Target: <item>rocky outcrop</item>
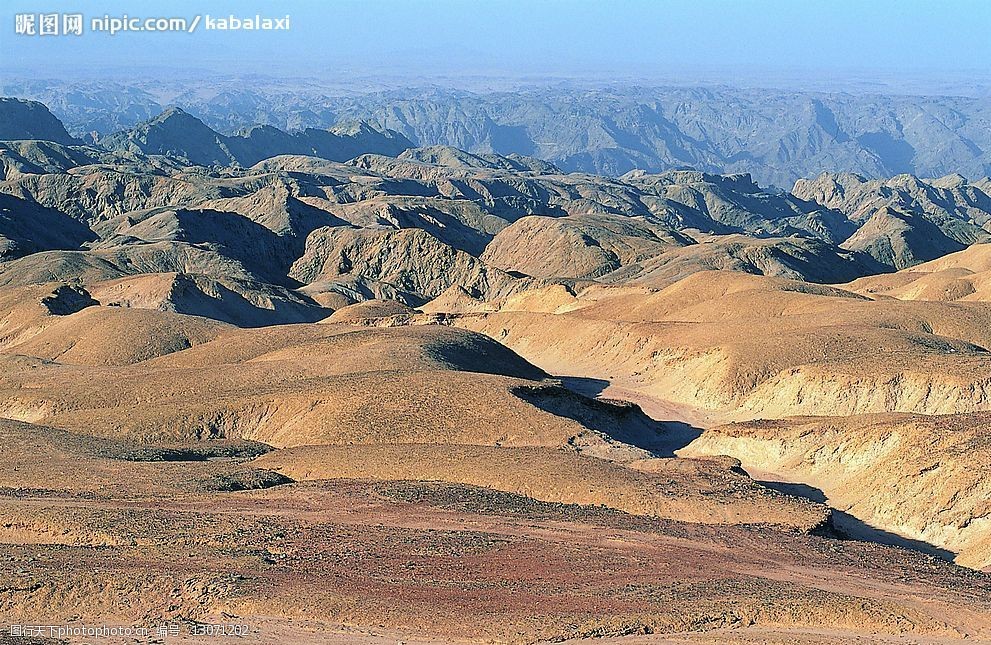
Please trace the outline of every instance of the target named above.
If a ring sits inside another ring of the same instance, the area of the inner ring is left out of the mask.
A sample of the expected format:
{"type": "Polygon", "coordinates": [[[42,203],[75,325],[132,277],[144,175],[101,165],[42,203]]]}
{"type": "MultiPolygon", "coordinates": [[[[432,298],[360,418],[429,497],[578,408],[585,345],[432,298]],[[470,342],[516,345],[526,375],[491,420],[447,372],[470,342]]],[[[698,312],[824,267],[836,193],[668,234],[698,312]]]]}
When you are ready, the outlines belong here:
{"type": "Polygon", "coordinates": [[[679,247],[658,255],[626,266],[604,277],[602,281],[617,284],[633,283],[658,288],[663,288],[699,271],[722,270],[824,283],[842,282],[853,276],[890,272],[890,268],[862,252],[850,252],[819,240],[796,237],[775,237],[759,238],[737,234],[724,235],[697,235],[697,243],[679,247]]]}
{"type": "MultiPolygon", "coordinates": [[[[937,226],[922,216],[885,207],[875,213],[849,238],[841,246],[845,249],[869,255],[883,265],[901,269],[951,253],[962,250],[966,245],[949,237],[937,226]]],[[[975,234],[976,239],[991,239],[983,234],[975,234]]]]}
{"type": "Polygon", "coordinates": [[[499,169],[520,172],[554,173],[560,171],[557,167],[548,162],[528,156],[512,153],[506,156],[488,153],[472,154],[451,146],[428,146],[409,149],[398,155],[399,159],[410,160],[453,168],[457,167],[499,169]]]}
{"type": "Polygon", "coordinates": [[[411,305],[418,305],[439,295],[455,283],[477,296],[488,299],[508,294],[518,286],[518,281],[507,273],[489,266],[468,254],[444,244],[424,231],[414,229],[392,230],[365,230],[340,227],[315,230],[308,238],[304,254],[292,266],[289,276],[303,283],[327,285],[335,285],[337,289],[356,292],[362,299],[372,297],[396,299],[411,305]]]}
{"type": "Polygon", "coordinates": [[[865,252],[884,264],[900,269],[939,257],[972,244],[991,240],[988,228],[991,221],[991,197],[977,184],[970,184],[961,175],[952,175],[927,182],[910,175],[900,175],[884,180],[868,180],[852,173],[823,174],[814,179],[797,181],[792,191],[796,196],[817,202],[841,212],[860,228],[842,243],[843,248],[865,252]]]}
{"type": "Polygon", "coordinates": [[[679,246],[695,243],[691,238],[639,218],[612,216],[580,216],[555,218],[533,216],[522,218],[503,230],[489,243],[481,257],[483,261],[507,271],[543,278],[566,278],[589,279],[600,278],[622,267],[663,253],[679,246]]]}

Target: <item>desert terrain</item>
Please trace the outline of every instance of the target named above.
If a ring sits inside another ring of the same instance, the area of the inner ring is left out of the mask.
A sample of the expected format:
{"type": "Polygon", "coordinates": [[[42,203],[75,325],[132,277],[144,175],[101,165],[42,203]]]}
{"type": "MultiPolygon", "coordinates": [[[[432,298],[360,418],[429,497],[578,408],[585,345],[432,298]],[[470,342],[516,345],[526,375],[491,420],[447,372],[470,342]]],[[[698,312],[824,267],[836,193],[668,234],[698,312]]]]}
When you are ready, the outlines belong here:
{"type": "MultiPolygon", "coordinates": [[[[171,109],[95,143],[77,139],[39,102],[1,100],[0,190],[0,617],[11,625],[142,626],[152,636],[103,638],[94,642],[216,643],[201,632],[210,625],[247,626],[236,642],[361,643],[974,643],[991,641],[991,212],[990,180],[828,174],[798,181],[790,192],[762,187],[750,175],[677,170],[604,176],[568,171],[531,157],[416,145],[402,133],[359,122],[289,134],[266,126],[223,136],[181,109],[171,109]]],[[[33,640],[0,633],[0,642],[90,642],[46,633],[33,640]]]]}

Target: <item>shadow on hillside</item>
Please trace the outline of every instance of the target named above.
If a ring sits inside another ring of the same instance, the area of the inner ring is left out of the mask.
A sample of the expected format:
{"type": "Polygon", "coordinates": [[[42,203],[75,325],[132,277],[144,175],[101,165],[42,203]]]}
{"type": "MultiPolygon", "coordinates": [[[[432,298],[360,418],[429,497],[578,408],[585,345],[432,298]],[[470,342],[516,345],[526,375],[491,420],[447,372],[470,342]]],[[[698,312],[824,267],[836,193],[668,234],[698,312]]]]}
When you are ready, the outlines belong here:
{"type": "Polygon", "coordinates": [[[672,458],[677,457],[676,452],[685,447],[700,437],[703,432],[702,429],[684,422],[675,421],[658,422],[663,427],[661,443],[654,450],[654,454],[659,457],[667,457],[672,458]]]}
{"type": "Polygon", "coordinates": [[[759,481],[757,482],[765,487],[791,496],[804,498],[817,503],[827,504],[827,499],[824,493],[819,489],[805,484],[799,483],[772,481],[759,481]]]}
{"type": "MultiPolygon", "coordinates": [[[[846,540],[869,542],[907,549],[919,552],[952,562],[957,554],[949,550],[944,549],[924,541],[905,537],[870,525],[848,513],[834,508],[832,516],[832,527],[834,535],[828,536],[846,540]]],[[[790,495],[807,499],[814,502],[826,504],[827,498],[822,490],[805,484],[775,481],[757,481],[762,485],[773,490],[790,495]]]]}
{"type": "Polygon", "coordinates": [[[563,386],[572,391],[590,397],[598,397],[610,384],[609,380],[602,379],[579,377],[564,376],[562,377],[554,377],[561,382],[563,386]]]}
{"type": "Polygon", "coordinates": [[[678,421],[658,421],[649,416],[635,403],[600,396],[610,384],[609,380],[580,377],[557,377],[568,393],[585,397],[585,405],[550,405],[550,400],[546,396],[540,401],[534,399],[530,402],[547,411],[575,420],[614,439],[646,450],[656,457],[676,457],[675,452],[698,438],[702,433],[702,429],[678,421]],[[590,415],[586,406],[599,413],[590,415]]]}

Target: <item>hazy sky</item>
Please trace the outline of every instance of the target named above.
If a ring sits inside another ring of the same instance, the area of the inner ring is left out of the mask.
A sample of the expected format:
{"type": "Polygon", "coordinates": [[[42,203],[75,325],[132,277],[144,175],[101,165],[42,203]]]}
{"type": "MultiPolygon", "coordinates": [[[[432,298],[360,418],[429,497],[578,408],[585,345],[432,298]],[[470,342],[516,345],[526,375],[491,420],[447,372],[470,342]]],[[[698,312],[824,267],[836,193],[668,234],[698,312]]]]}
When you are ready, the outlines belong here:
{"type": "Polygon", "coordinates": [[[991,1],[987,0],[626,0],[388,0],[208,1],[53,1],[3,0],[0,4],[0,64],[6,74],[98,73],[102,68],[159,65],[182,70],[193,67],[227,71],[283,74],[288,70],[331,75],[341,70],[405,73],[547,74],[554,75],[611,74],[647,76],[716,68],[727,72],[852,73],[920,73],[935,76],[991,69],[991,1]],[[195,33],[91,33],[89,19],[102,16],[163,17],[224,16],[237,15],[291,16],[289,32],[222,32],[200,29],[195,33]],[[57,5],[59,12],[84,14],[87,32],[82,36],[15,36],[15,14],[52,11],[57,5]]]}

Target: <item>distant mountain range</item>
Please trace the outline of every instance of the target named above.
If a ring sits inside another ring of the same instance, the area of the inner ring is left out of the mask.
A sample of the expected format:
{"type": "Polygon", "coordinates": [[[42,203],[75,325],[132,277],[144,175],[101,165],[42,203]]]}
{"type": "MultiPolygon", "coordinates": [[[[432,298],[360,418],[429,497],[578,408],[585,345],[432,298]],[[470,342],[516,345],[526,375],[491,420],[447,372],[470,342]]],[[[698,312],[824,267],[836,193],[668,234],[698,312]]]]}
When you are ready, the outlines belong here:
{"type": "Polygon", "coordinates": [[[76,136],[106,136],[152,118],[167,108],[162,96],[225,136],[262,123],[290,132],[328,128],[344,120],[366,121],[376,129],[400,132],[415,146],[446,145],[474,153],[519,154],[545,159],[566,171],[582,171],[617,176],[636,168],[654,172],[688,166],[711,173],[749,172],[758,182],[788,188],[799,178],[809,178],[824,172],[853,172],[871,179],[907,173],[930,178],[957,172],[973,180],[991,174],[991,98],[858,95],[748,89],[614,86],[587,88],[571,85],[498,92],[466,92],[432,87],[372,93],[346,92],[303,82],[298,88],[187,87],[172,91],[115,84],[22,84],[6,85],[6,91],[45,101],[76,136]]]}
{"type": "Polygon", "coordinates": [[[132,129],[116,133],[100,140],[100,147],[112,150],[180,157],[198,165],[224,165],[237,164],[249,166],[269,157],[281,154],[298,154],[315,156],[335,161],[344,161],[367,151],[394,156],[414,145],[402,135],[390,130],[377,130],[362,122],[343,124],[327,130],[308,128],[293,135],[271,126],[254,126],[239,134],[226,136],[212,130],[201,121],[178,108],[172,107],[150,120],[139,124],[132,129]]]}

